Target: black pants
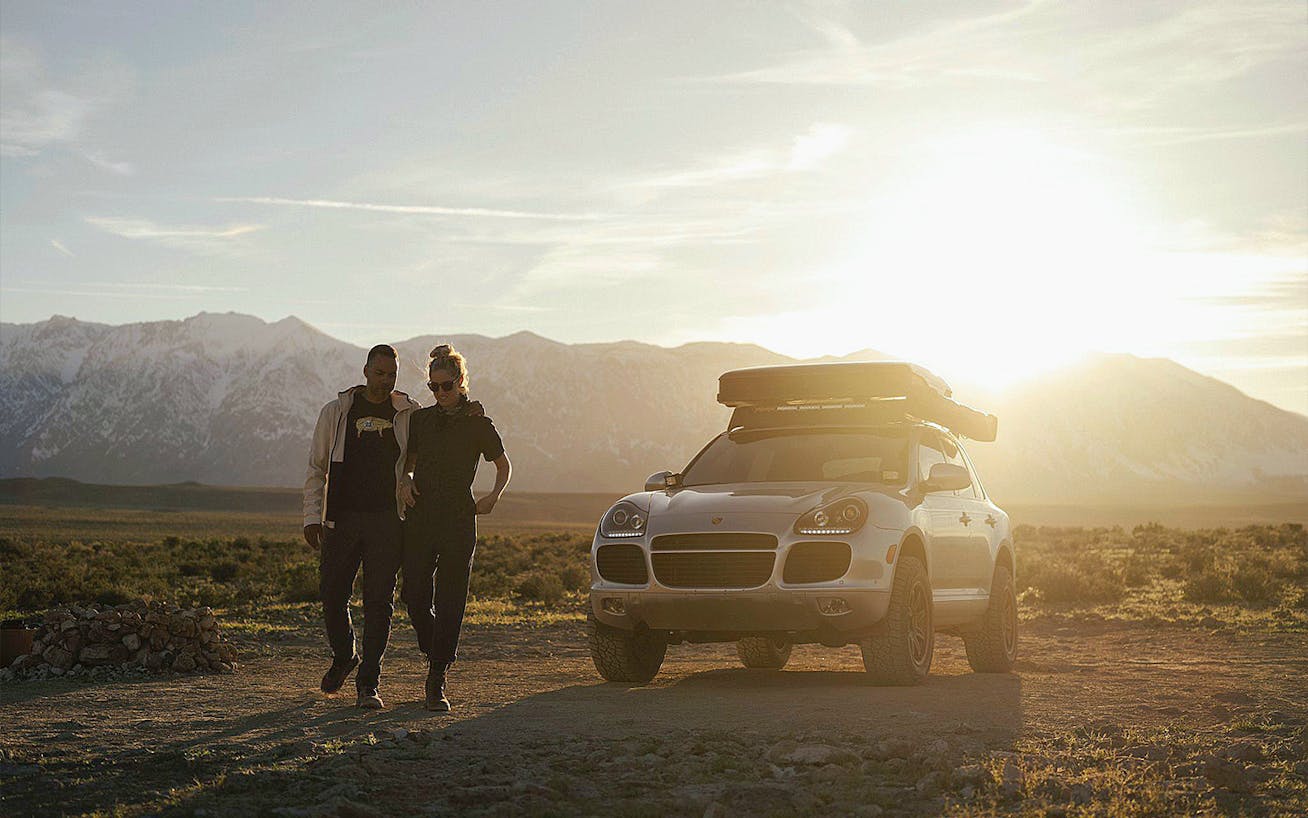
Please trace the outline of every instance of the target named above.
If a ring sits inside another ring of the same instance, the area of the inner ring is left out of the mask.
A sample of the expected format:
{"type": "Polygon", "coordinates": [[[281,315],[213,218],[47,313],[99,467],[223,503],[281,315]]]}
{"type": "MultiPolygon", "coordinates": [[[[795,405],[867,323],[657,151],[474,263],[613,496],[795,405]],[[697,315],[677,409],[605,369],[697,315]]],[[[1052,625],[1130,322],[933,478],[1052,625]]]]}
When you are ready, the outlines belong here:
{"type": "Polygon", "coordinates": [[[420,647],[432,663],[453,663],[457,656],[457,649],[466,603],[476,543],[476,525],[474,512],[462,513],[426,514],[415,508],[405,520],[403,556],[404,580],[402,594],[415,630],[420,647]]]}
{"type": "Polygon", "coordinates": [[[328,640],[336,661],[348,661],[355,652],[355,636],[349,610],[349,603],[355,578],[361,566],[363,570],[364,629],[361,662],[356,678],[357,690],[370,690],[378,687],[382,659],[389,637],[396,581],[403,554],[401,522],[393,509],[379,512],[338,512],[332,528],[325,528],[320,560],[320,591],[328,640]]]}

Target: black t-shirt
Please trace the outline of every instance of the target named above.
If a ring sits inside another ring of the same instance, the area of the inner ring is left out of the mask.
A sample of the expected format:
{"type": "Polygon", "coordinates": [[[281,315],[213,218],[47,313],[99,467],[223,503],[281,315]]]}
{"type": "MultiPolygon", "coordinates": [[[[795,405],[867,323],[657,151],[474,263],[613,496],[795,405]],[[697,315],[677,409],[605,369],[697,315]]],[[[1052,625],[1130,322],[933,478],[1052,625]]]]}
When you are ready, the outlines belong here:
{"type": "Polygon", "coordinates": [[[463,513],[472,513],[475,507],[471,487],[480,457],[489,462],[499,458],[504,452],[503,444],[490,418],[446,413],[437,405],[416,411],[410,420],[409,453],[415,457],[414,483],[418,491],[417,509],[426,512],[448,510],[463,513]]]}
{"type": "Polygon", "coordinates": [[[382,404],[370,403],[362,392],[354,394],[345,429],[344,461],[331,464],[328,511],[338,510],[371,512],[395,509],[395,468],[400,452],[394,433],[393,423],[396,411],[389,396],[382,404]]]}

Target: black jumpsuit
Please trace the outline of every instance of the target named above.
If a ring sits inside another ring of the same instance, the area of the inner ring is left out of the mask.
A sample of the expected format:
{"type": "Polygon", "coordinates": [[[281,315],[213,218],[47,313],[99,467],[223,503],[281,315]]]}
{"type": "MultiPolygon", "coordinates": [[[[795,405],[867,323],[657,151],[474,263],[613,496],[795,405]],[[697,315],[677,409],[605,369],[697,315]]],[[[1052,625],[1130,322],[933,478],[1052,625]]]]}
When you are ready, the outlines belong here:
{"type": "Polygon", "coordinates": [[[434,664],[455,662],[476,543],[475,501],[470,490],[480,457],[493,462],[504,453],[502,442],[489,417],[471,417],[462,411],[467,402],[451,415],[437,405],[416,411],[410,421],[408,454],[415,459],[414,482],[418,492],[416,503],[406,514],[403,539],[403,596],[422,650],[434,664]]]}

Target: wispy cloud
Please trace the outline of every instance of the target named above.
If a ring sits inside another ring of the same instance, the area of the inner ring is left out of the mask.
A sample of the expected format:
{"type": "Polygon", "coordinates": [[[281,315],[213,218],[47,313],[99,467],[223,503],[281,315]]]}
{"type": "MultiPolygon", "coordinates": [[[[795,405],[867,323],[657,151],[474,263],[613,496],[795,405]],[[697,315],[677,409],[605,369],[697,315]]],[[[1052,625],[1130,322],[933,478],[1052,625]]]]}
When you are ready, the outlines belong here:
{"type": "Polygon", "coordinates": [[[581,214],[553,213],[483,208],[453,207],[426,205],[402,205],[317,199],[298,199],[275,197],[218,197],[215,201],[229,203],[237,203],[374,212],[413,215],[564,221],[593,221],[603,217],[598,214],[585,213],[581,214]]]}
{"type": "MultiPolygon", "coordinates": [[[[74,145],[81,141],[89,118],[122,96],[131,79],[121,65],[96,65],[58,85],[47,77],[45,62],[38,50],[12,37],[4,36],[0,38],[0,98],[4,101],[0,108],[0,156],[11,158],[34,157],[52,145],[74,145]]],[[[108,169],[122,166],[104,159],[93,151],[85,154],[92,162],[108,169]]]]}
{"type": "Polygon", "coordinates": [[[713,83],[783,85],[878,85],[893,88],[915,88],[992,79],[1004,82],[1071,83],[1084,98],[1095,96],[1097,104],[1134,107],[1181,87],[1200,87],[1247,74],[1272,61],[1293,58],[1302,52],[1303,11],[1301,2],[1278,2],[1181,4],[1159,14],[1138,6],[1138,14],[1104,14],[1102,6],[1035,1],[998,11],[945,20],[925,29],[880,42],[861,41],[836,13],[808,11],[798,15],[802,23],[821,37],[823,45],[789,54],[773,65],[705,78],[713,83]],[[1076,59],[1067,59],[1068,39],[1076,41],[1076,59]]]}
{"type": "Polygon", "coordinates": [[[112,217],[86,217],[85,222],[107,233],[127,239],[147,241],[190,251],[204,253],[231,253],[241,250],[239,240],[265,227],[259,224],[231,224],[219,227],[180,225],[161,225],[150,220],[112,217]]]}
{"type": "Polygon", "coordinates": [[[0,293],[11,293],[53,295],[99,299],[129,300],[140,299],[174,301],[186,301],[193,300],[200,295],[171,292],[151,292],[114,290],[110,288],[80,287],[75,285],[67,287],[30,287],[5,285],[0,287],[0,293]]]}
{"type": "Polygon", "coordinates": [[[1110,133],[1141,137],[1143,142],[1154,145],[1171,145],[1202,142],[1259,139],[1301,134],[1308,132],[1308,122],[1300,122],[1276,125],[1245,127],[1198,128],[1178,126],[1166,127],[1130,127],[1114,129],[1110,133]]]}
{"type": "Polygon", "coordinates": [[[710,187],[752,180],[782,173],[813,170],[846,148],[855,130],[844,124],[818,122],[814,124],[806,131],[794,137],[789,147],[758,147],[737,151],[704,163],[698,167],[667,173],[651,175],[621,183],[621,187],[640,189],[664,189],[710,187]]]}
{"type": "Polygon", "coordinates": [[[135,167],[129,162],[111,160],[99,153],[91,151],[84,151],[83,156],[93,165],[101,169],[119,176],[129,176],[135,173],[135,167]]]}
{"type": "Polygon", "coordinates": [[[69,257],[76,257],[76,255],[64,245],[60,241],[52,239],[50,243],[53,248],[62,254],[69,257]]]}

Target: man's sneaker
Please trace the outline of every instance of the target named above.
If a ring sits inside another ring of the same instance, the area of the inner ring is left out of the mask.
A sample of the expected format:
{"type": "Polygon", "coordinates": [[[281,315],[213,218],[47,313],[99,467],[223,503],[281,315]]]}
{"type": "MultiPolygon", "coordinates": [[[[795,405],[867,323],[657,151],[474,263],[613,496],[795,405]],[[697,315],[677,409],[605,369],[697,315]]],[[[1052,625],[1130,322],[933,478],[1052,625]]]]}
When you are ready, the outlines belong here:
{"type": "Polygon", "coordinates": [[[361,708],[370,709],[383,709],[384,703],[379,695],[378,690],[374,689],[360,690],[357,695],[356,706],[361,708]]]}
{"type": "Polygon", "coordinates": [[[443,663],[433,663],[430,667],[425,686],[425,699],[424,706],[428,711],[446,712],[450,711],[451,706],[445,692],[446,671],[449,665],[443,663]]]}
{"type": "Polygon", "coordinates": [[[321,690],[325,693],[334,693],[341,688],[348,676],[359,665],[359,659],[356,654],[344,663],[335,661],[322,677],[321,684],[321,690]]]}

